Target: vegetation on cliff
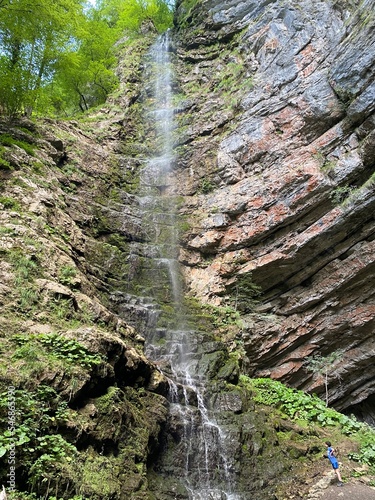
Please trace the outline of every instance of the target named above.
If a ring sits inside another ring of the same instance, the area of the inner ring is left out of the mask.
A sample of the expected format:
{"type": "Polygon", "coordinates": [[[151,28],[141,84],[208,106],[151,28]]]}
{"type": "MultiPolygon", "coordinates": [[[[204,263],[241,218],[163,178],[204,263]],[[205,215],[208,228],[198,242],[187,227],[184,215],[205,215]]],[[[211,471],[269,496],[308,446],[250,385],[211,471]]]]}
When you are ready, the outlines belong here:
{"type": "MultiPolygon", "coordinates": [[[[102,500],[129,498],[133,500],[160,500],[174,497],[178,470],[169,451],[177,448],[180,431],[168,412],[167,383],[159,368],[143,356],[143,338],[128,323],[137,307],[140,315],[149,306],[142,294],[154,285],[147,271],[139,288],[130,282],[138,271],[135,252],[130,256],[130,242],[148,245],[139,225],[136,196],[139,170],[148,147],[141,118],[140,63],[151,38],[141,34],[149,17],[160,30],[170,23],[170,11],[164,2],[139,2],[101,2],[82,13],[77,2],[82,39],[74,33],[74,51],[57,53],[58,47],[20,31],[25,40],[18,54],[16,31],[0,61],[0,69],[6,77],[21,76],[20,82],[31,82],[32,93],[26,83],[19,94],[5,85],[2,104],[8,115],[16,115],[30,105],[37,110],[64,113],[102,103],[108,97],[105,105],[78,121],[20,120],[0,124],[0,308],[0,423],[5,432],[0,436],[1,479],[7,487],[15,456],[16,491],[8,495],[15,500],[49,499],[102,500]],[[33,59],[32,73],[24,73],[26,60],[34,47],[40,55],[54,54],[39,82],[35,78],[42,69],[42,59],[33,59]],[[114,35],[137,33],[131,44],[125,36],[112,51],[114,35]],[[170,477],[167,481],[158,467],[161,454],[170,477]],[[115,50],[123,54],[114,78],[115,50]],[[75,80],[80,61],[82,80],[75,80]],[[118,77],[121,91],[113,91],[118,77]],[[12,54],[21,64],[12,66],[12,54]]],[[[260,297],[250,271],[233,281],[228,265],[245,265],[247,257],[241,250],[220,262],[227,279],[228,307],[211,306],[189,298],[185,320],[191,328],[198,328],[202,370],[208,375],[212,402],[240,446],[232,449],[242,488],[260,500],[292,498],[298,490],[304,499],[318,476],[330,468],[322,457],[326,438],[338,444],[345,482],[357,476],[374,486],[375,446],[373,429],[324,405],[322,400],[269,379],[253,379],[241,374],[249,371],[249,352],[245,351],[240,313],[251,314],[260,297]]],[[[242,33],[236,38],[222,36],[222,45],[233,39],[235,44],[225,51],[215,44],[185,56],[190,72],[183,84],[191,104],[190,114],[178,118],[188,144],[197,135],[208,156],[192,157],[196,173],[189,193],[198,193],[199,200],[211,200],[210,212],[216,216],[220,208],[210,197],[223,181],[210,170],[216,167],[209,134],[221,139],[223,130],[229,131],[243,92],[252,90],[255,67],[252,56],[235,50],[244,40],[242,33]],[[201,94],[215,92],[216,108],[205,104],[201,94]],[[203,57],[219,61],[218,71],[212,71],[211,63],[194,66],[203,57]],[[199,131],[192,129],[194,106],[199,106],[199,131]]],[[[171,315],[170,290],[158,283],[159,329],[167,327],[171,315]]],[[[188,1],[179,3],[184,10],[183,23],[187,28],[195,16],[205,17],[195,6],[199,2],[188,1]]],[[[202,261],[196,263],[196,270],[213,261],[208,244],[202,261]]],[[[56,40],[73,41],[59,24],[56,40]]],[[[227,212],[235,219],[242,209],[240,203],[227,212]]],[[[191,40],[204,34],[199,30],[185,35],[191,40]]],[[[55,22],[42,12],[40,22],[55,22]]],[[[278,325],[271,316],[264,315],[277,331],[278,325]]],[[[35,5],[20,2],[32,13],[35,5]]],[[[3,37],[7,32],[2,18],[0,28],[3,37]]],[[[4,11],[11,27],[12,12],[4,11]]],[[[42,26],[36,18],[31,31],[42,26]]],[[[269,45],[265,52],[273,55],[274,45],[269,45]]],[[[229,182],[238,182],[235,174],[229,182]]]]}
{"type": "MultiPolygon", "coordinates": [[[[107,200],[113,211],[119,202],[122,182],[114,173],[114,165],[122,165],[110,155],[102,162],[102,144],[107,144],[106,135],[97,140],[95,127],[88,123],[31,122],[23,120],[16,125],[3,124],[3,154],[11,163],[11,169],[1,170],[2,203],[0,234],[2,263],[1,274],[1,389],[0,412],[2,428],[9,425],[9,408],[15,408],[15,426],[1,436],[2,480],[6,484],[9,467],[7,461],[14,444],[17,460],[17,491],[8,495],[13,499],[56,498],[108,499],[112,498],[155,499],[149,485],[161,492],[168,486],[158,483],[151,465],[160,452],[167,417],[166,399],[149,388],[157,370],[142,357],[142,340],[118,316],[102,305],[109,290],[125,286],[128,269],[120,267],[127,257],[126,237],[113,217],[106,217],[98,224],[105,193],[112,193],[107,200]],[[88,200],[94,193],[99,205],[92,207],[88,200]],[[87,195],[77,198],[78,189],[87,195]]],[[[285,474],[280,492],[290,491],[299,480],[297,469],[322,471],[326,468],[322,455],[321,441],[324,437],[341,444],[347,479],[353,474],[370,474],[348,458],[371,464],[371,447],[360,449],[354,435],[349,438],[341,427],[345,417],[330,410],[325,414],[323,402],[263,381],[266,391],[260,394],[262,386],[242,376],[238,384],[239,363],[243,363],[244,353],[237,335],[241,327],[239,312],[232,308],[214,308],[189,300],[190,320],[205,324],[205,337],[216,336],[218,354],[213,358],[210,352],[201,362],[223,395],[242,402],[235,411],[224,411],[222,417],[243,429],[244,436],[237,460],[246,477],[253,478],[257,487],[265,477],[273,489],[285,474]],[[303,423],[308,406],[306,401],[312,402],[308,414],[315,414],[314,431],[303,423]],[[231,353],[220,353],[218,338],[224,338],[231,353]],[[293,485],[286,479],[295,469],[293,485]],[[327,415],[324,423],[319,415],[327,415]]],[[[304,474],[305,489],[311,485],[312,478],[304,474]]]]}

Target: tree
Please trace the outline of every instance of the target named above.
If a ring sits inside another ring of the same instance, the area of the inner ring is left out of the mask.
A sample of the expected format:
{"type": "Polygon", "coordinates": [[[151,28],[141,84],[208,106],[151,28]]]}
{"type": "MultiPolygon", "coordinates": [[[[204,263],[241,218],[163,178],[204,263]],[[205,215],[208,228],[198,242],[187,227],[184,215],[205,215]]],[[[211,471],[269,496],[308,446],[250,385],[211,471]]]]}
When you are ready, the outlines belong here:
{"type": "Polygon", "coordinates": [[[8,116],[12,116],[34,106],[41,88],[49,83],[53,77],[56,62],[62,52],[64,52],[71,43],[73,33],[78,19],[82,14],[81,0],[45,0],[37,2],[33,0],[14,0],[2,4],[0,23],[0,47],[1,51],[0,66],[0,103],[4,111],[8,116]]]}
{"type": "Polygon", "coordinates": [[[95,6],[83,0],[0,0],[0,111],[10,117],[36,109],[42,114],[54,109],[60,113],[71,113],[77,110],[83,111],[104,101],[117,84],[115,69],[117,61],[113,50],[116,43],[124,34],[128,37],[140,36],[142,21],[150,19],[160,32],[172,24],[172,10],[167,0],[99,0],[95,6]]]}
{"type": "Polygon", "coordinates": [[[311,358],[307,360],[307,369],[315,374],[318,374],[324,376],[325,392],[326,406],[328,407],[329,400],[328,383],[328,379],[333,373],[335,363],[341,360],[343,356],[343,350],[337,350],[326,356],[316,355],[311,358]]]}
{"type": "Polygon", "coordinates": [[[100,0],[98,3],[98,8],[111,26],[116,27],[120,33],[133,34],[139,33],[143,22],[147,20],[152,21],[158,32],[163,32],[171,26],[173,21],[173,6],[170,1],[166,0],[100,0]]]}
{"type": "Polygon", "coordinates": [[[252,312],[255,308],[259,300],[261,293],[261,288],[253,282],[251,273],[248,273],[237,276],[236,280],[232,286],[231,301],[235,310],[237,310],[244,314],[252,312]]]}
{"type": "Polygon", "coordinates": [[[55,85],[53,90],[62,89],[65,97],[65,110],[73,102],[80,111],[85,111],[91,107],[104,102],[109,94],[117,86],[117,78],[114,72],[117,60],[113,52],[113,47],[117,38],[117,32],[104,20],[98,15],[87,16],[80,26],[77,38],[77,46],[68,52],[62,54],[56,66],[55,85]]]}
{"type": "Polygon", "coordinates": [[[85,19],[80,25],[77,34],[77,48],[61,56],[56,72],[56,84],[53,90],[60,89],[60,103],[66,110],[73,101],[80,111],[85,111],[93,106],[103,103],[111,92],[116,88],[118,82],[114,72],[117,62],[114,51],[115,43],[125,35],[130,40],[140,36],[142,23],[146,20],[151,20],[159,31],[164,31],[172,22],[172,11],[165,0],[99,0],[94,7],[86,10],[85,19]]]}

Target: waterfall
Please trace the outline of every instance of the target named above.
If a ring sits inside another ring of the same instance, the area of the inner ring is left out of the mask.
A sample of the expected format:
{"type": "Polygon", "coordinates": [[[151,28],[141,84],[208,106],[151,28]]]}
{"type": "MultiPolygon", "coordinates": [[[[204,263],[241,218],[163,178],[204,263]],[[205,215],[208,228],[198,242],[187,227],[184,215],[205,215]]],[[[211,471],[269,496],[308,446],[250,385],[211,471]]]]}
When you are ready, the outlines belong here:
{"type": "MultiPolygon", "coordinates": [[[[147,282],[147,291],[159,305],[162,301],[169,306],[169,324],[155,325],[155,315],[146,332],[146,355],[158,364],[169,379],[170,420],[175,423],[175,439],[172,452],[167,446],[164,455],[172,453],[171,463],[164,463],[161,456],[157,470],[165,471],[166,476],[171,475],[170,468],[179,471],[179,477],[174,479],[183,484],[184,496],[178,497],[193,500],[237,500],[242,498],[235,491],[234,467],[228,456],[227,442],[232,438],[217,421],[214,405],[207,390],[207,369],[201,366],[205,346],[209,345],[214,350],[215,344],[210,336],[207,342],[207,335],[184,324],[186,313],[183,306],[182,282],[178,262],[178,237],[177,196],[173,176],[173,170],[176,160],[173,151],[173,137],[175,132],[173,98],[173,75],[171,59],[171,44],[168,32],[158,38],[150,50],[145,70],[145,80],[153,83],[147,86],[148,104],[145,116],[154,152],[146,162],[141,174],[138,199],[141,212],[147,259],[143,273],[143,282],[147,282]]],[[[162,498],[176,498],[171,494],[162,498]]]]}
{"type": "Polygon", "coordinates": [[[153,156],[149,158],[141,173],[140,188],[142,195],[139,199],[143,215],[143,226],[154,262],[160,267],[164,267],[168,275],[168,279],[172,286],[173,299],[175,304],[181,303],[181,292],[177,256],[177,250],[176,203],[173,194],[174,189],[171,177],[174,160],[172,137],[174,127],[172,97],[172,72],[169,51],[169,37],[167,31],[151,48],[149,54],[149,66],[145,69],[151,73],[147,76],[154,82],[151,98],[151,107],[147,111],[145,118],[152,127],[154,146],[153,156]],[[168,192],[168,196],[163,196],[164,192],[168,192]]]}

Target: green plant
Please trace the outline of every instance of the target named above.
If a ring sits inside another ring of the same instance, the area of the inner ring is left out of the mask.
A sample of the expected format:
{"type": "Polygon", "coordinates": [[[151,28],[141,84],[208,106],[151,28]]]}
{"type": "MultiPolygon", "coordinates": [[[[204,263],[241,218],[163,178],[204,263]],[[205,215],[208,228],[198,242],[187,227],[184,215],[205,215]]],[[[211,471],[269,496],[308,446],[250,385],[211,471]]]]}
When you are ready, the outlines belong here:
{"type": "Polygon", "coordinates": [[[38,269],[38,260],[33,256],[27,256],[20,248],[14,248],[6,253],[7,260],[11,263],[14,274],[14,285],[12,293],[15,300],[13,307],[14,308],[23,313],[28,313],[32,311],[39,300],[38,290],[34,283],[34,278],[36,277],[38,269]]]}
{"type": "Polygon", "coordinates": [[[14,249],[9,252],[9,259],[15,271],[17,284],[20,284],[25,281],[30,281],[33,277],[38,267],[37,261],[34,257],[30,257],[24,254],[22,250],[14,249]]]}
{"type": "Polygon", "coordinates": [[[198,318],[201,328],[211,332],[213,326],[220,334],[229,330],[233,330],[237,331],[242,325],[239,312],[230,306],[216,306],[209,304],[202,303],[197,298],[190,297],[185,300],[186,306],[192,316],[192,321],[196,324],[198,318]]]}
{"type": "Polygon", "coordinates": [[[22,312],[26,313],[32,311],[37,303],[38,303],[39,297],[38,291],[32,286],[22,286],[22,282],[18,283],[19,287],[17,291],[18,293],[17,304],[18,302],[18,309],[22,312]]]}
{"type": "Polygon", "coordinates": [[[49,333],[47,334],[32,334],[27,336],[21,335],[16,335],[11,338],[21,346],[26,346],[35,342],[41,344],[47,348],[51,356],[58,359],[62,359],[64,362],[76,365],[79,365],[85,368],[89,368],[102,362],[102,357],[97,354],[93,354],[84,346],[74,339],[69,339],[56,333],[49,333]]]}
{"type": "Polygon", "coordinates": [[[33,172],[40,175],[41,174],[43,173],[45,168],[42,162],[38,161],[40,160],[36,160],[31,163],[32,168],[33,172]]]}
{"type": "Polygon", "coordinates": [[[345,186],[339,186],[332,191],[329,196],[331,200],[334,205],[338,205],[342,204],[345,200],[349,198],[349,197],[355,189],[355,187],[353,186],[343,185],[345,186]]]}
{"type": "Polygon", "coordinates": [[[6,209],[14,210],[16,211],[20,211],[21,209],[21,207],[18,201],[10,197],[2,196],[0,196],[0,204],[6,209]]]}
{"type": "MultiPolygon", "coordinates": [[[[31,465],[29,469],[29,480],[33,489],[39,484],[47,480],[50,480],[55,477],[56,472],[56,468],[72,461],[78,450],[71,444],[66,441],[59,433],[55,435],[51,435],[41,436],[36,438],[38,452],[42,453],[31,465]]],[[[46,495],[48,498],[49,488],[49,484],[47,484],[47,491],[46,495]]]]}
{"type": "Polygon", "coordinates": [[[12,171],[13,169],[13,168],[7,160],[0,157],[0,170],[8,171],[12,171]]]}
{"type": "Polygon", "coordinates": [[[361,426],[357,433],[358,438],[360,446],[359,452],[354,452],[349,454],[349,458],[355,461],[363,463],[375,468],[375,430],[366,424],[361,424],[361,426]]]}
{"type": "Polygon", "coordinates": [[[3,235],[14,235],[15,233],[15,232],[14,228],[12,228],[5,226],[0,226],[0,236],[3,235]]]}
{"type": "MultiPolygon", "coordinates": [[[[22,450],[16,455],[25,463],[29,462],[32,455],[41,453],[47,447],[57,441],[61,441],[61,436],[52,438],[44,434],[56,420],[56,408],[62,403],[62,399],[53,388],[41,384],[35,391],[31,391],[24,389],[15,389],[12,395],[14,403],[14,419],[17,424],[14,428],[8,429],[6,423],[8,418],[9,400],[9,395],[7,391],[0,394],[0,422],[8,430],[2,433],[0,437],[0,457],[12,448],[13,444],[22,450]]],[[[60,449],[57,445],[55,451],[52,446],[50,451],[56,455],[60,454],[60,449]]]]}
{"type": "Polygon", "coordinates": [[[214,190],[215,188],[215,187],[211,180],[208,179],[204,177],[204,178],[201,179],[199,186],[198,191],[203,194],[206,194],[214,190]]]}
{"type": "Polygon", "coordinates": [[[321,375],[324,375],[325,385],[326,406],[328,407],[329,400],[328,385],[328,379],[334,372],[334,366],[335,362],[340,361],[343,356],[343,350],[338,350],[333,352],[327,356],[316,355],[312,357],[307,359],[306,363],[308,370],[321,375]]]}
{"type": "Polygon", "coordinates": [[[56,296],[51,298],[48,302],[47,309],[50,317],[57,321],[58,324],[63,321],[67,321],[77,317],[77,313],[74,306],[73,299],[70,297],[56,296]]]}
{"type": "Polygon", "coordinates": [[[11,147],[11,146],[15,145],[21,148],[30,155],[33,156],[35,147],[28,143],[24,141],[18,140],[8,134],[0,134],[0,144],[11,147]]]}
{"type": "Polygon", "coordinates": [[[223,72],[219,75],[220,79],[218,84],[218,88],[226,90],[232,90],[239,84],[237,83],[243,79],[241,77],[244,70],[244,66],[242,62],[230,62],[225,65],[223,72]]]}
{"type": "Polygon", "coordinates": [[[235,310],[238,310],[243,313],[248,313],[254,310],[258,302],[259,298],[261,294],[261,288],[253,282],[251,272],[246,274],[238,275],[236,280],[232,286],[231,284],[232,293],[230,299],[231,303],[235,310]]]}
{"type": "Polygon", "coordinates": [[[75,267],[69,265],[65,265],[59,270],[58,274],[58,278],[59,282],[65,285],[70,286],[74,283],[74,279],[76,276],[77,271],[75,267]]]}
{"type": "Polygon", "coordinates": [[[294,420],[303,421],[307,423],[317,423],[324,427],[331,426],[336,426],[340,428],[342,433],[356,440],[360,446],[359,452],[349,454],[349,458],[375,467],[375,430],[368,425],[358,421],[353,417],[349,417],[340,413],[333,409],[327,408],[324,402],[314,394],[310,395],[302,391],[290,388],[279,382],[268,378],[251,379],[241,374],[239,383],[245,387],[253,393],[253,399],[256,403],[274,407],[283,415],[294,420]]]}
{"type": "Polygon", "coordinates": [[[321,167],[322,171],[326,172],[327,173],[335,169],[337,165],[337,161],[323,159],[323,164],[321,167]]]}

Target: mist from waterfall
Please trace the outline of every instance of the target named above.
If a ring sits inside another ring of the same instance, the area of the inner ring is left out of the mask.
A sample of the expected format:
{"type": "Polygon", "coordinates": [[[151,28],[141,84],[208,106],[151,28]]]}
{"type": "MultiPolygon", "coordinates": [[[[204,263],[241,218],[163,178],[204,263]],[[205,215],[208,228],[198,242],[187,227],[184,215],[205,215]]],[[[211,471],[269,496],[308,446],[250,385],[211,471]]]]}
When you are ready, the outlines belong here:
{"type": "Polygon", "coordinates": [[[176,160],[173,150],[175,127],[174,119],[173,94],[174,77],[171,59],[171,42],[168,32],[158,38],[149,51],[145,74],[149,82],[148,95],[149,104],[145,115],[155,150],[152,156],[146,163],[141,173],[139,203],[143,217],[143,228],[147,241],[146,245],[153,264],[149,270],[155,280],[162,279],[166,280],[171,291],[166,301],[172,306],[174,318],[170,325],[163,328],[152,325],[147,334],[146,355],[159,365],[169,380],[169,391],[170,413],[179,423],[178,453],[175,460],[183,477],[176,478],[184,484],[188,500],[238,500],[242,498],[233,492],[233,480],[230,461],[227,457],[225,442],[228,437],[216,421],[214,409],[207,404],[206,377],[200,366],[199,350],[205,339],[202,333],[186,327],[183,320],[182,285],[178,260],[177,198],[173,170],[176,160]]]}

